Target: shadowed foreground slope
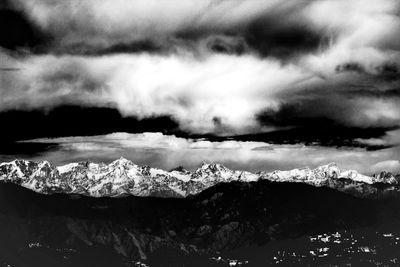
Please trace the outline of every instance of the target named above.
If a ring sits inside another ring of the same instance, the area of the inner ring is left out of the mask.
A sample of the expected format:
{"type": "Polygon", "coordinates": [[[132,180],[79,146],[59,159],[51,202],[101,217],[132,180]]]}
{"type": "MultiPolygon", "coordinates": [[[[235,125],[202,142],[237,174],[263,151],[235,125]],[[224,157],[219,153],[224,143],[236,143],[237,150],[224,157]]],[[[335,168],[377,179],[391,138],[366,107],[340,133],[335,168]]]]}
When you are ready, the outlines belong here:
{"type": "MultiPolygon", "coordinates": [[[[271,182],[264,179],[256,182],[242,183],[237,182],[223,183],[208,189],[196,196],[182,199],[170,198],[137,197],[113,198],[94,198],[65,194],[45,195],[39,194],[13,184],[0,183],[0,266],[61,266],[140,266],[138,262],[152,266],[229,266],[229,260],[217,257],[237,252],[244,260],[239,262],[252,266],[273,264],[274,260],[262,247],[290,240],[299,240],[303,237],[320,233],[385,226],[396,221],[400,216],[396,199],[376,200],[358,198],[327,188],[319,188],[297,183],[271,182]]],[[[314,262],[308,257],[296,259],[305,264],[314,262]]]]}

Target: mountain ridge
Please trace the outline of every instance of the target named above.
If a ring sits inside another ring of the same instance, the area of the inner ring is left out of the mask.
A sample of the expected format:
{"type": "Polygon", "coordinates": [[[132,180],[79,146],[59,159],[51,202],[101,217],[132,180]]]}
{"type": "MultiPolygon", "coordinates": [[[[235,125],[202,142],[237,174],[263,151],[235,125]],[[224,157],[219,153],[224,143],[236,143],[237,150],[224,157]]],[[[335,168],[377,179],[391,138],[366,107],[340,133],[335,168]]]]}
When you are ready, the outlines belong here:
{"type": "Polygon", "coordinates": [[[16,159],[10,162],[0,163],[0,181],[14,183],[43,194],[63,193],[84,195],[94,197],[120,197],[131,195],[145,197],[165,197],[182,198],[198,194],[203,191],[220,183],[239,182],[249,183],[264,180],[275,182],[285,182],[302,183],[318,187],[327,187],[359,197],[368,198],[378,198],[400,194],[400,175],[394,175],[385,171],[372,176],[366,176],[355,171],[342,169],[334,162],[311,169],[307,167],[284,171],[277,170],[270,172],[262,171],[255,173],[237,170],[232,170],[220,164],[214,163],[210,164],[204,163],[198,168],[192,172],[180,167],[167,171],[147,166],[140,166],[122,157],[110,163],[77,162],[59,166],[54,166],[48,161],[36,162],[16,159]]]}

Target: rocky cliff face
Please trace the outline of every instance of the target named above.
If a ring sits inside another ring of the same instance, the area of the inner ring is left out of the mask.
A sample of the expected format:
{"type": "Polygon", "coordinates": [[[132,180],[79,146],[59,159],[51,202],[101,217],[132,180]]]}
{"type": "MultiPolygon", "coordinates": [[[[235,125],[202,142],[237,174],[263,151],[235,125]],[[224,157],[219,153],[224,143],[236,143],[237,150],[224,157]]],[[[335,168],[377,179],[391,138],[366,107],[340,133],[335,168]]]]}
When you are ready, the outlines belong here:
{"type": "Polygon", "coordinates": [[[277,182],[298,182],[320,187],[328,187],[360,197],[371,198],[385,197],[400,192],[400,177],[386,172],[372,176],[366,176],[352,170],[342,170],[335,164],[324,165],[314,169],[306,168],[282,171],[252,173],[244,171],[231,170],[219,164],[204,164],[199,168],[192,172],[179,168],[170,171],[166,171],[146,166],[139,166],[126,159],[122,158],[109,164],[86,162],[73,163],[56,167],[45,161],[37,163],[32,161],[16,160],[0,164],[0,181],[14,183],[43,194],[63,193],[70,194],[77,194],[95,197],[120,197],[129,195],[138,196],[172,197],[179,198],[197,194],[220,183],[239,182],[252,182],[260,180],[265,180],[277,182]]]}

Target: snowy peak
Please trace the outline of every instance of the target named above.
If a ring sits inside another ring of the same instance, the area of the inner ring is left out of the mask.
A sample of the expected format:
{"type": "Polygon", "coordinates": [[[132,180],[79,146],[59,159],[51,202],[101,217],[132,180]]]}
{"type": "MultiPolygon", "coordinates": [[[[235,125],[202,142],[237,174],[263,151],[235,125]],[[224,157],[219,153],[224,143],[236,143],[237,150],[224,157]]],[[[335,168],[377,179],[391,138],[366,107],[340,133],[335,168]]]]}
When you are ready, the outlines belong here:
{"type": "MultiPolygon", "coordinates": [[[[346,179],[352,182],[358,182],[362,183],[371,184],[376,183],[373,177],[366,176],[361,174],[356,171],[352,170],[344,170],[340,169],[336,163],[329,163],[329,164],[320,166],[314,169],[306,168],[295,169],[287,171],[275,171],[270,173],[262,172],[261,174],[265,179],[282,182],[302,182],[315,185],[317,186],[321,186],[330,181],[335,180],[346,179]]],[[[389,183],[389,182],[385,180],[381,180],[380,182],[389,183]]]]}
{"type": "Polygon", "coordinates": [[[120,158],[112,162],[110,165],[114,166],[125,167],[134,166],[135,164],[131,161],[123,157],[120,157],[120,158]]]}
{"type": "Polygon", "coordinates": [[[400,185],[400,174],[395,175],[389,172],[383,171],[378,174],[374,174],[373,178],[376,183],[387,183],[395,185],[400,185]]]}
{"type": "Polygon", "coordinates": [[[220,164],[214,164],[203,163],[199,168],[192,172],[186,170],[181,167],[168,171],[146,166],[139,166],[122,157],[108,164],[89,162],[79,162],[55,167],[47,161],[37,162],[17,160],[0,164],[0,181],[16,183],[40,193],[49,194],[58,193],[81,194],[96,197],[117,197],[129,195],[142,196],[173,197],[184,197],[196,194],[219,183],[235,182],[255,182],[259,180],[266,180],[274,182],[290,182],[303,183],[318,187],[327,187],[362,197],[379,197],[380,191],[400,192],[400,176],[385,172],[372,176],[365,176],[353,170],[344,170],[334,163],[320,166],[314,169],[306,168],[295,169],[286,171],[260,172],[256,174],[244,171],[231,170],[220,164]]]}

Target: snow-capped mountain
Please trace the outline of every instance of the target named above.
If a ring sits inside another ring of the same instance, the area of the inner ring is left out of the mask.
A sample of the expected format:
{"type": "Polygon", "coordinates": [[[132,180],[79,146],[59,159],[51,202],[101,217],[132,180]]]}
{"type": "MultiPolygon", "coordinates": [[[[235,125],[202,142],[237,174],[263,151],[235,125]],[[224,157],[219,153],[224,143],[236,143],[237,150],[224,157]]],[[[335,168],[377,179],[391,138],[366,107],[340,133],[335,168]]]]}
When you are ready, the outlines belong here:
{"type": "Polygon", "coordinates": [[[57,167],[52,165],[48,161],[36,162],[21,160],[16,160],[0,164],[0,181],[14,183],[43,194],[63,193],[78,194],[96,197],[119,197],[128,195],[141,196],[174,197],[184,197],[197,194],[208,188],[220,183],[235,182],[253,182],[263,179],[276,182],[298,182],[320,187],[328,187],[360,197],[379,197],[386,194],[400,192],[400,176],[385,172],[372,176],[365,176],[353,170],[343,170],[333,163],[321,166],[315,169],[306,168],[283,171],[264,172],[252,173],[244,171],[231,170],[219,164],[204,164],[199,168],[192,172],[179,168],[169,171],[137,165],[123,157],[109,164],[88,162],[73,163],[57,167]]]}

